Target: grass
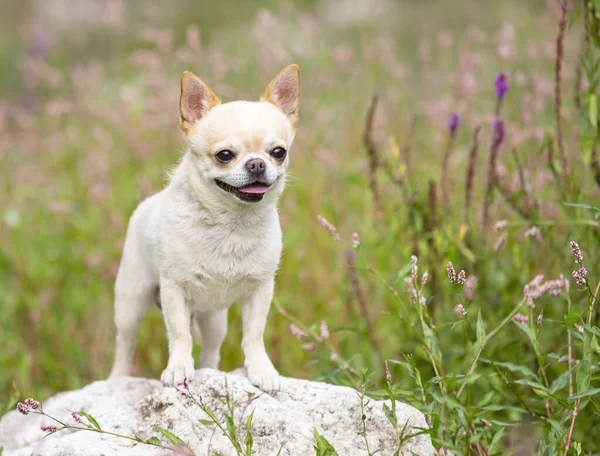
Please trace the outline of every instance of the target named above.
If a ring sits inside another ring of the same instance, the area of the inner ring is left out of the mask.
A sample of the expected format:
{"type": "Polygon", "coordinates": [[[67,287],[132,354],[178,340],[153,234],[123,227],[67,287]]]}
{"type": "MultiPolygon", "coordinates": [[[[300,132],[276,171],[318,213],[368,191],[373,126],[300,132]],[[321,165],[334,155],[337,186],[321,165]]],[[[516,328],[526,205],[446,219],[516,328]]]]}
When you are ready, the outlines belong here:
{"type": "MultiPolygon", "coordinates": [[[[315,2],[265,11],[255,4],[242,11],[223,10],[206,16],[202,3],[187,11],[181,4],[162,14],[129,2],[111,23],[100,14],[65,24],[49,17],[41,28],[22,21],[20,37],[0,46],[0,62],[13,57],[21,63],[0,78],[0,167],[2,190],[0,197],[0,398],[5,401],[15,389],[41,399],[107,376],[113,356],[112,288],[129,215],[143,198],[159,190],[184,147],[176,122],[179,73],[187,69],[198,73],[223,99],[258,98],[271,78],[287,63],[298,62],[302,73],[301,122],[292,154],[290,183],[279,206],[284,233],[284,254],[277,279],[276,300],[267,328],[267,348],[282,375],[359,385],[363,368],[370,372],[373,393],[412,402],[431,416],[435,444],[462,454],[482,454],[475,437],[487,448],[503,428],[494,451],[506,451],[531,430],[543,443],[554,437],[556,454],[563,453],[575,407],[569,397],[598,387],[597,317],[587,322],[588,294],[572,283],[569,293],[537,299],[534,310],[526,305],[518,310],[529,318],[526,326],[505,319],[523,299],[523,287],[539,273],[553,279],[574,269],[568,242],[575,239],[583,248],[591,292],[597,295],[600,211],[575,204],[597,206],[598,190],[592,166],[598,142],[593,116],[594,78],[575,93],[578,63],[583,50],[583,16],[570,7],[561,67],[561,128],[569,172],[563,177],[556,131],[555,62],[560,9],[557,3],[507,1],[483,8],[479,2],[378,2],[369,10],[315,2]],[[487,225],[483,225],[496,104],[494,76],[506,70],[510,86],[500,111],[507,133],[499,146],[487,225]],[[413,305],[404,278],[410,277],[411,255],[417,255],[420,271],[430,271],[427,285],[414,284],[428,306],[413,305]],[[478,279],[472,299],[445,278],[447,261],[478,279]],[[471,204],[465,203],[466,179],[475,127],[481,125],[471,204]],[[309,352],[289,331],[290,318],[308,335],[309,352]],[[336,226],[342,241],[335,241],[316,221],[319,214],[336,226]],[[463,119],[451,143],[446,125],[456,110],[463,119]],[[374,93],[379,99],[364,142],[365,116],[374,93]],[[562,360],[568,353],[581,364],[569,371],[562,360]],[[461,302],[469,319],[460,319],[453,310],[461,302]],[[386,390],[385,360],[389,360],[391,384],[386,390]],[[507,219],[507,228],[494,232],[492,224],[507,219]],[[448,192],[440,192],[442,174],[447,173],[448,192]],[[361,240],[357,251],[350,246],[354,231],[361,240]],[[330,326],[328,339],[320,331],[321,320],[330,326]],[[574,324],[590,327],[581,336],[574,324]],[[441,162],[450,143],[447,168],[441,162]],[[556,158],[548,164],[549,146],[556,158]],[[542,327],[535,323],[543,309],[542,327]],[[476,356],[475,370],[466,376],[476,356]]],[[[141,327],[134,374],[157,378],[168,360],[164,326],[159,312],[154,310],[141,327]]],[[[600,425],[597,394],[580,403],[573,438],[589,454],[600,450],[587,431],[600,425]]],[[[242,365],[240,310],[234,305],[222,358],[225,371],[242,365]]],[[[16,17],[36,18],[14,3],[16,17]]],[[[588,63],[598,55],[592,46],[586,53],[588,63]]]]}

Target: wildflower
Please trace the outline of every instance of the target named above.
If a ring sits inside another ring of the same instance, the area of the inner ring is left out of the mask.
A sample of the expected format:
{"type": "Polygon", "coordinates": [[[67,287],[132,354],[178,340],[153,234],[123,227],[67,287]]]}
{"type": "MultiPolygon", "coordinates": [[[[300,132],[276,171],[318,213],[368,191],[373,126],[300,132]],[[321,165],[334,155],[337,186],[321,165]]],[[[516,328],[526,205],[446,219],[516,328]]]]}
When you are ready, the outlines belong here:
{"type": "Polygon", "coordinates": [[[331,236],[334,241],[339,241],[340,239],[339,235],[335,226],[330,223],[327,219],[320,215],[318,215],[317,218],[318,222],[325,228],[328,230],[331,236]]]}
{"type": "Polygon", "coordinates": [[[424,287],[426,285],[428,278],[428,271],[425,271],[422,276],[421,281],[421,287],[424,287]]]}
{"type": "Polygon", "coordinates": [[[508,91],[509,87],[507,76],[506,72],[502,72],[497,74],[495,80],[495,84],[496,92],[498,100],[502,100],[508,91]]]}
{"type": "Polygon", "coordinates": [[[71,415],[73,420],[78,423],[82,423],[81,417],[74,412],[72,412],[71,415]]]}
{"type": "Polygon", "coordinates": [[[571,251],[576,263],[581,264],[582,264],[583,260],[583,255],[581,250],[577,242],[571,240],[570,245],[571,251]]]}
{"type": "Polygon", "coordinates": [[[466,316],[467,313],[462,304],[458,304],[454,309],[454,313],[461,318],[466,316]]]}
{"type": "Polygon", "coordinates": [[[40,407],[40,403],[32,398],[28,398],[25,400],[25,404],[32,410],[38,410],[40,407]]]}
{"type": "Polygon", "coordinates": [[[498,221],[494,224],[493,229],[495,231],[500,231],[507,227],[508,223],[508,221],[503,219],[498,221]]]}
{"type": "Polygon", "coordinates": [[[419,304],[426,307],[427,301],[426,297],[422,294],[420,294],[419,300],[419,304]]]}
{"type": "Polygon", "coordinates": [[[485,418],[481,418],[481,420],[480,420],[485,429],[487,429],[491,427],[492,426],[490,422],[486,419],[485,418]]]}
{"type": "Polygon", "coordinates": [[[464,285],[466,280],[466,274],[464,270],[461,270],[458,274],[457,279],[457,283],[460,285],[464,285]]]}
{"type": "Polygon", "coordinates": [[[513,318],[513,320],[524,325],[527,325],[528,321],[528,316],[525,315],[521,313],[517,313],[513,318]]]}
{"type": "Polygon", "coordinates": [[[303,344],[302,347],[305,351],[314,351],[315,349],[315,345],[311,343],[307,343],[309,344],[303,344]]]}
{"type": "Polygon", "coordinates": [[[455,112],[451,117],[449,123],[448,128],[451,136],[453,137],[456,133],[456,132],[460,125],[461,121],[461,116],[459,112],[455,112]]]}
{"type": "Polygon", "coordinates": [[[465,284],[464,291],[465,295],[467,299],[472,300],[474,299],[474,291],[477,285],[477,280],[476,276],[472,275],[470,275],[467,279],[465,284]]]}
{"type": "Polygon", "coordinates": [[[183,384],[184,388],[187,390],[189,390],[189,386],[188,384],[187,377],[184,377],[183,384]]]}
{"type": "Polygon", "coordinates": [[[503,120],[498,118],[493,121],[492,125],[493,137],[493,143],[494,147],[498,147],[500,145],[504,138],[506,131],[503,120]]]}
{"type": "Polygon", "coordinates": [[[307,338],[307,334],[294,324],[292,324],[294,323],[290,324],[290,330],[293,335],[298,339],[304,342],[307,338]]]}
{"type": "Polygon", "coordinates": [[[50,433],[53,433],[58,431],[58,426],[56,425],[41,425],[40,428],[42,431],[50,433]]]}
{"type": "Polygon", "coordinates": [[[533,226],[529,228],[524,232],[524,237],[533,237],[535,238],[539,237],[541,233],[540,229],[536,226],[533,226]]]}
{"type": "Polygon", "coordinates": [[[414,287],[413,281],[410,277],[406,277],[405,280],[406,286],[407,284],[407,289],[411,297],[411,302],[412,300],[413,304],[417,304],[418,302],[418,296],[415,288],[414,287]]]}
{"type": "Polygon", "coordinates": [[[360,244],[360,239],[358,233],[354,232],[352,235],[352,246],[355,250],[360,244]]]}
{"type": "Polygon", "coordinates": [[[326,340],[329,338],[330,334],[327,323],[325,321],[321,321],[320,326],[320,332],[322,339],[326,340]]]}
{"type": "Polygon", "coordinates": [[[418,267],[417,263],[418,259],[415,255],[412,255],[411,258],[412,265],[411,268],[411,279],[415,282],[417,281],[418,277],[418,267]]]}
{"type": "Polygon", "coordinates": [[[544,275],[538,275],[529,283],[524,288],[523,293],[528,305],[533,308],[535,307],[534,301],[536,300],[545,294],[552,296],[557,296],[563,289],[568,291],[569,285],[568,280],[561,274],[558,279],[543,282],[544,275]]]}
{"type": "Polygon", "coordinates": [[[338,361],[340,359],[338,354],[335,352],[331,352],[330,356],[330,360],[336,362],[334,361],[338,361]]]}
{"type": "Polygon", "coordinates": [[[453,264],[450,262],[448,262],[447,267],[447,272],[450,283],[454,283],[456,280],[456,273],[453,264]]]}
{"type": "Polygon", "coordinates": [[[508,235],[507,233],[503,233],[497,240],[495,244],[494,249],[496,253],[500,251],[504,246],[506,243],[508,239],[508,235]]]}
{"type": "Polygon", "coordinates": [[[28,406],[20,402],[17,405],[17,409],[19,412],[20,413],[24,415],[28,415],[30,411],[28,406]]]}
{"type": "Polygon", "coordinates": [[[587,271],[585,267],[582,266],[579,270],[576,270],[572,271],[572,275],[576,283],[581,286],[585,286],[586,284],[587,271]]]}

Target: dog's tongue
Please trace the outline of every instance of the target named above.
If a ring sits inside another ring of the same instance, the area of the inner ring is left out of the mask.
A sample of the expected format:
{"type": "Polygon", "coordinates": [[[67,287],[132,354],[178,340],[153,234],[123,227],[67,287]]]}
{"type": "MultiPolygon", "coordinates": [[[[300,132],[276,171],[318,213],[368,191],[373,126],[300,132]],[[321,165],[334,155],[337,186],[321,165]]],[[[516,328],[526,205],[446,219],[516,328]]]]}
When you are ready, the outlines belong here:
{"type": "Polygon", "coordinates": [[[269,188],[269,186],[265,184],[259,183],[256,183],[249,185],[242,188],[240,190],[245,193],[256,194],[262,194],[266,192],[269,188]]]}

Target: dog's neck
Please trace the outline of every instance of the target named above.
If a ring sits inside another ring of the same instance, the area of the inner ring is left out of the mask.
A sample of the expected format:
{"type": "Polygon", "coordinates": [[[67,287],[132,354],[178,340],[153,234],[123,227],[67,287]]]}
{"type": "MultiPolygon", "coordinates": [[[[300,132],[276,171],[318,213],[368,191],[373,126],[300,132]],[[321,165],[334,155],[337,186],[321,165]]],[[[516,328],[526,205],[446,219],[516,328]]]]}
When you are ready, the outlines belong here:
{"type": "Polygon", "coordinates": [[[171,183],[181,195],[189,203],[188,207],[193,207],[193,212],[206,223],[212,225],[224,225],[242,227],[246,225],[259,225],[270,220],[269,214],[277,216],[277,207],[276,202],[266,202],[247,204],[235,201],[228,201],[231,195],[216,196],[201,176],[198,170],[194,168],[193,161],[190,156],[191,152],[187,151],[179,165],[172,176],[171,183]]]}

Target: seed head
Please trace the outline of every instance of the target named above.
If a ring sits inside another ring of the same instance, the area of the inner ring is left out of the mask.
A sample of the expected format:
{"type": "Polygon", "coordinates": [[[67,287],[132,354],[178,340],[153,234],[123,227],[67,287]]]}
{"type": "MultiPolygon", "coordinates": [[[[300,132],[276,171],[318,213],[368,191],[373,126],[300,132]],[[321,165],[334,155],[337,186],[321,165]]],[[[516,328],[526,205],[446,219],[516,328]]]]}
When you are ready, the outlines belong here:
{"type": "Polygon", "coordinates": [[[331,236],[334,241],[339,241],[340,239],[339,235],[335,226],[322,216],[318,214],[317,218],[318,222],[325,228],[328,230],[331,236]]]}
{"type": "Polygon", "coordinates": [[[450,262],[448,262],[447,267],[447,272],[450,283],[454,283],[456,280],[456,273],[453,264],[450,262]]]}
{"type": "Polygon", "coordinates": [[[492,125],[493,135],[493,141],[494,147],[498,147],[500,145],[504,138],[506,131],[503,120],[498,118],[493,121],[492,125]]]}
{"type": "Polygon", "coordinates": [[[578,264],[582,264],[583,260],[583,255],[581,250],[577,242],[571,240],[570,245],[571,251],[576,263],[578,264]]]}

